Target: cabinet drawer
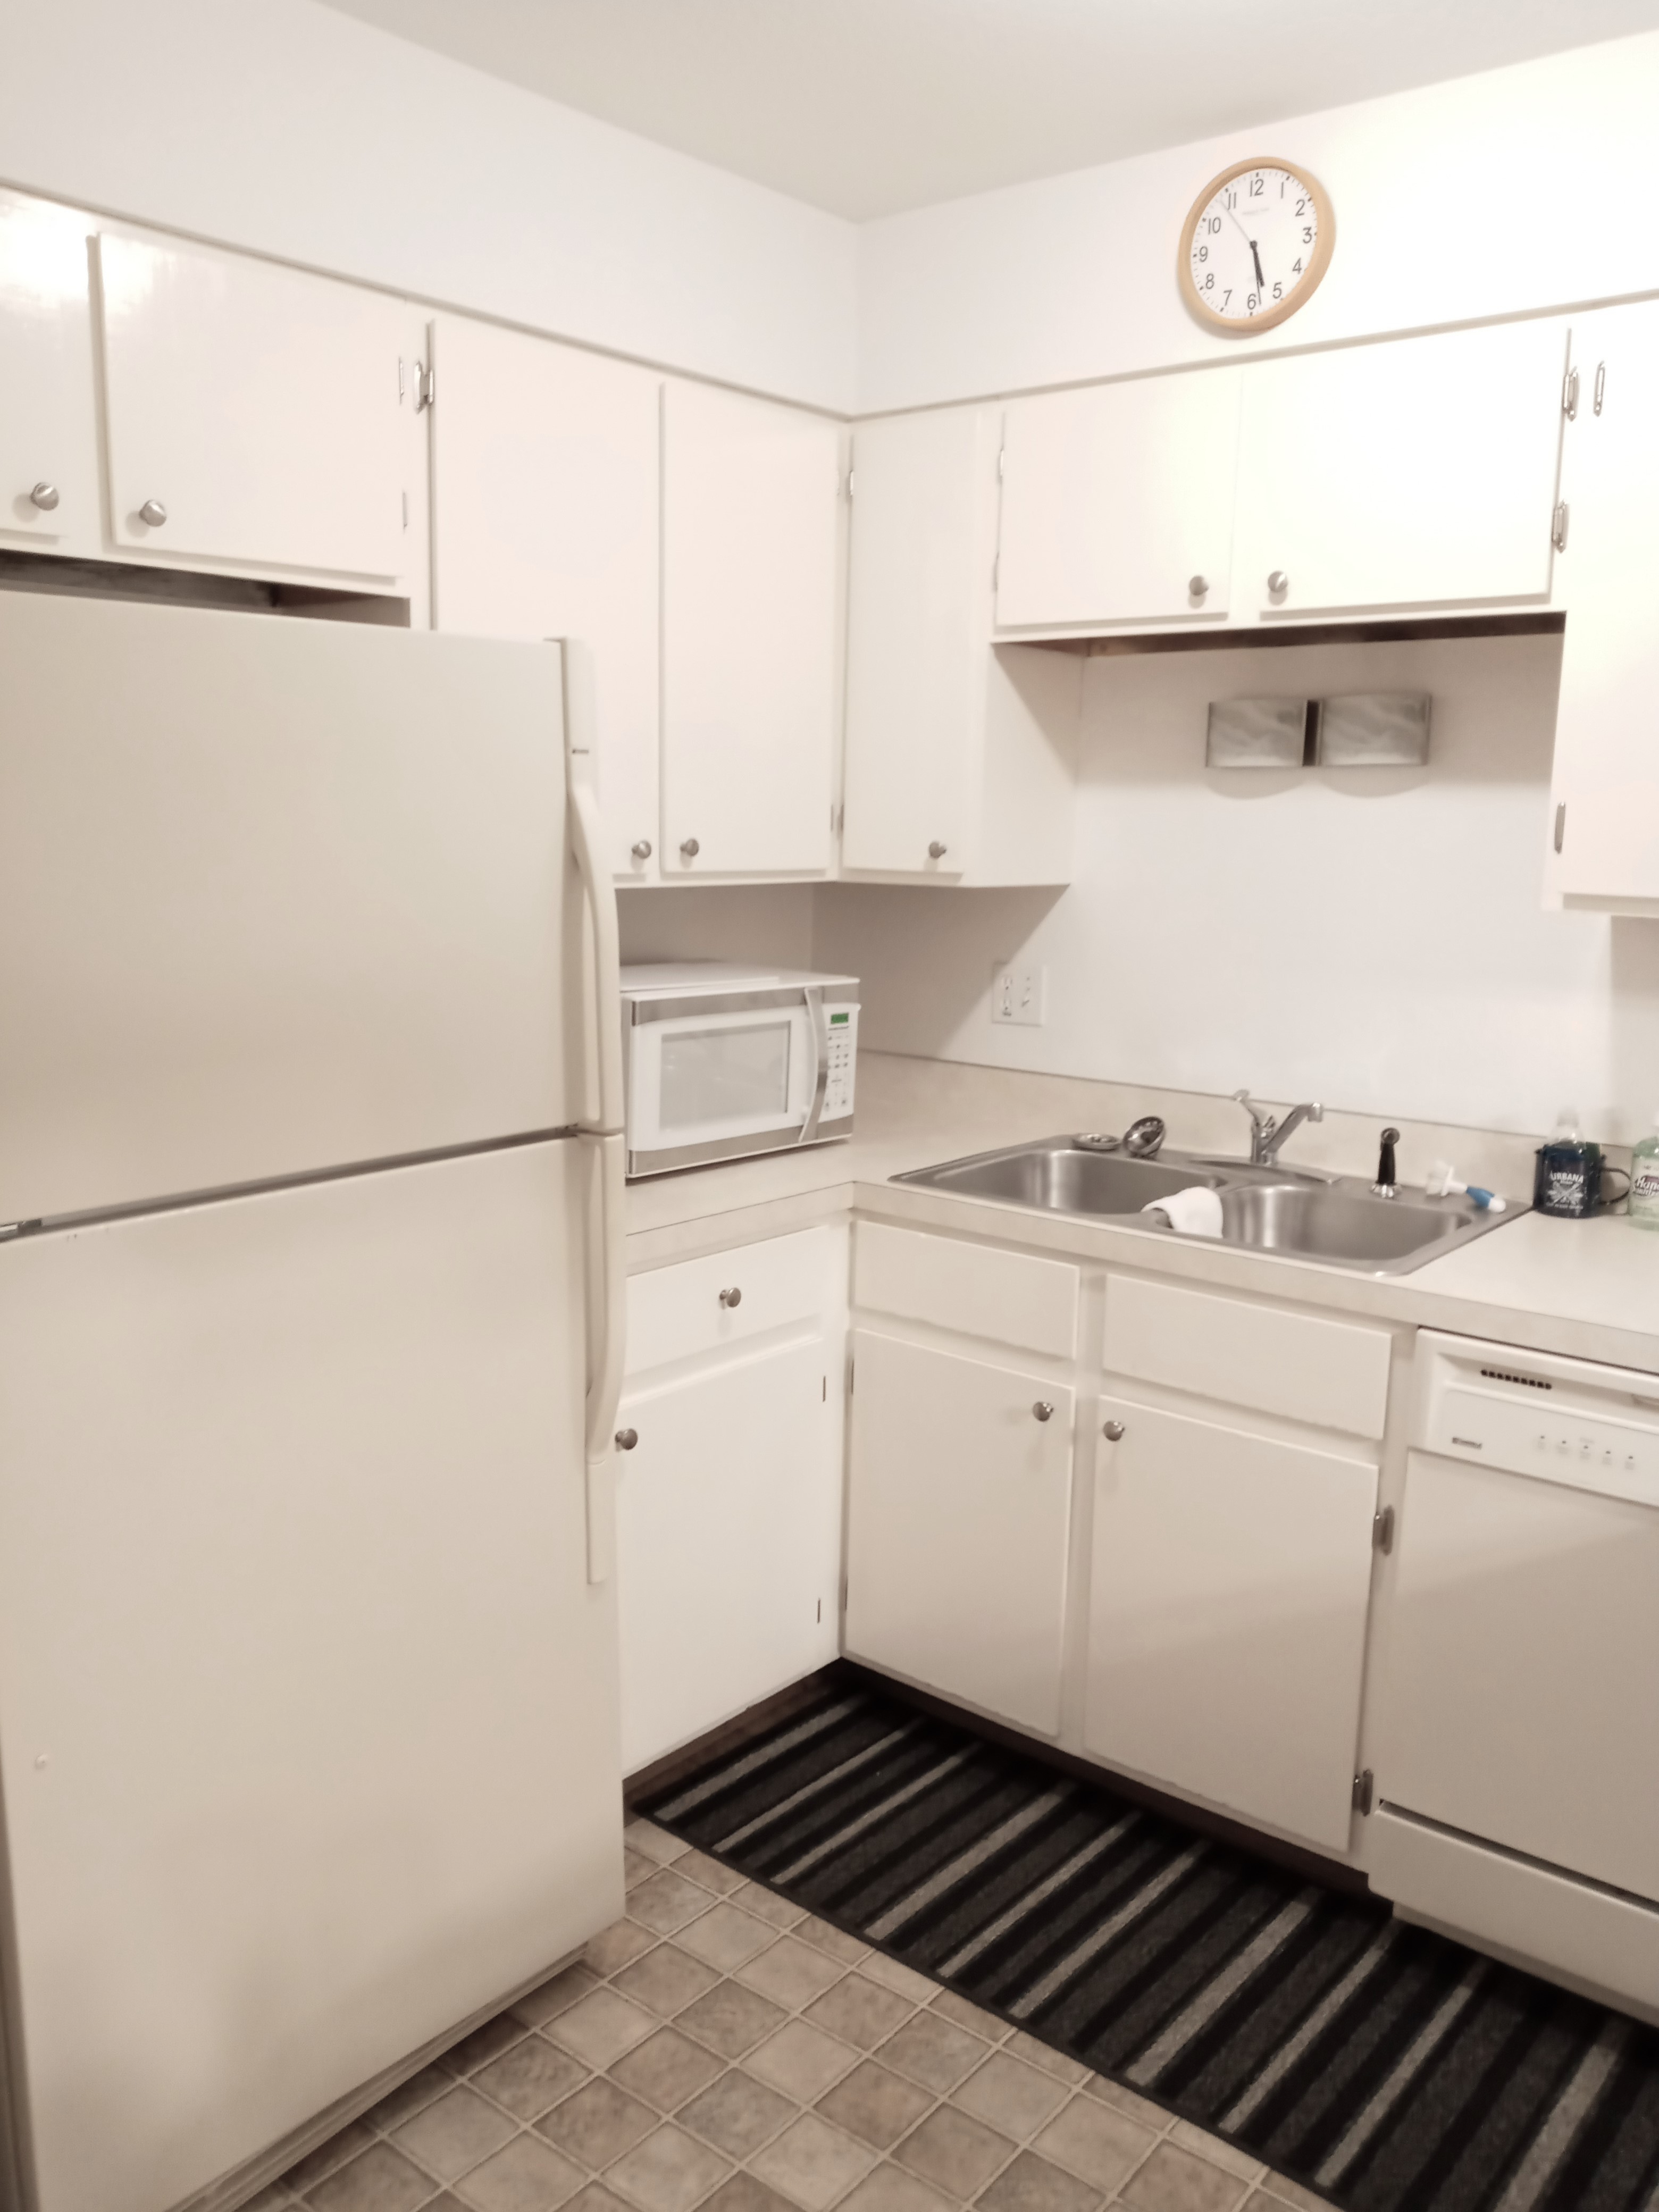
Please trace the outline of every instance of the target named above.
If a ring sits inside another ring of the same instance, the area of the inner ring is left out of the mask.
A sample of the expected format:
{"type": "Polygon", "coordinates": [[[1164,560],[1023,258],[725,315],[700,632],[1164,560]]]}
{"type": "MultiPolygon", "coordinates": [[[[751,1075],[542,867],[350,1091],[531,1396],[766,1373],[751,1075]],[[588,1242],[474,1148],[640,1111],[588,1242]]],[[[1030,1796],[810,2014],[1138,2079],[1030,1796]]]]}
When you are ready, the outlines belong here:
{"type": "Polygon", "coordinates": [[[836,1299],[833,1273],[839,1239],[838,1231],[826,1225],[641,1273],[628,1279],[626,1374],[631,1377],[673,1363],[739,1345],[783,1326],[816,1320],[831,1310],[836,1299]],[[736,1303],[722,1303],[721,1292],[736,1291],[736,1303]]]}
{"type": "Polygon", "coordinates": [[[1374,1440],[1383,1434],[1391,1344],[1388,1331],[1128,1278],[1111,1276],[1106,1288],[1105,1364],[1109,1372],[1374,1440]]]}
{"type": "Polygon", "coordinates": [[[1080,1276],[1074,1266],[926,1234],[860,1222],[855,1231],[854,1303],[864,1308],[1064,1359],[1075,1355],[1080,1276]]]}

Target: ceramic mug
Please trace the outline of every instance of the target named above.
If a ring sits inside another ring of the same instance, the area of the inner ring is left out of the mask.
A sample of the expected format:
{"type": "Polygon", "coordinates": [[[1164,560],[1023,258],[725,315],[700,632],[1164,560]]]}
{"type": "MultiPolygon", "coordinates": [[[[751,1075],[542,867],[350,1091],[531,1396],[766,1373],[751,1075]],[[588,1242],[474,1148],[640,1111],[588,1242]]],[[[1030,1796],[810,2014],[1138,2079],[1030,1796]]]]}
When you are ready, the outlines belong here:
{"type": "Polygon", "coordinates": [[[1535,1211],[1562,1218],[1583,1218],[1629,1196],[1630,1176],[1605,1164],[1599,1146],[1589,1142],[1547,1144],[1537,1151],[1534,1200],[1535,1211]],[[1608,1194],[1604,1190],[1604,1178],[1610,1175],[1623,1176],[1626,1189],[1608,1194]]]}

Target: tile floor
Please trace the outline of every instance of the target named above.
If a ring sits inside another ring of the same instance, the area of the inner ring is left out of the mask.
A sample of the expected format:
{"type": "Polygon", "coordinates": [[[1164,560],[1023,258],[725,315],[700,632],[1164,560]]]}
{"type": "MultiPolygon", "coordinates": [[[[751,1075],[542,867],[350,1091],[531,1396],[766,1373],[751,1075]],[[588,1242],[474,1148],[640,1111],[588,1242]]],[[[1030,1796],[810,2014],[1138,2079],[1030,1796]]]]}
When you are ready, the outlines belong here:
{"type": "Polygon", "coordinates": [[[628,1917],[594,1940],[585,1958],[490,2023],[295,2167],[254,2201],[265,2212],[1279,2212],[1324,2201],[731,1872],[645,1821],[628,1827],[628,1917]]]}

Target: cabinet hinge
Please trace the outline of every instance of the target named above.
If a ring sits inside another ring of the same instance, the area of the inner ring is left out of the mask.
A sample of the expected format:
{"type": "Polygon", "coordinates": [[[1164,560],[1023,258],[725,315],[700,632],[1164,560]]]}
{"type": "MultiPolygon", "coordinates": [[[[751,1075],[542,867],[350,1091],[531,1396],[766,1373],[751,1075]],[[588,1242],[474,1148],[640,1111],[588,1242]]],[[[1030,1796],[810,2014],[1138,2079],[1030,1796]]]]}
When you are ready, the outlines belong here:
{"type": "Polygon", "coordinates": [[[998,457],[997,468],[997,475],[999,482],[1003,480],[1005,474],[1006,449],[1000,449],[998,457]]]}
{"type": "MultiPolygon", "coordinates": [[[[418,413],[435,404],[435,367],[416,361],[410,364],[415,411],[418,413]]],[[[404,379],[404,363],[399,362],[400,402],[403,396],[404,379]]]]}
{"type": "Polygon", "coordinates": [[[1562,411],[1570,422],[1577,419],[1579,393],[1579,373],[1576,367],[1569,369],[1564,380],[1562,399],[1562,411]]]}
{"type": "Polygon", "coordinates": [[[1552,528],[1552,541],[1557,551],[1565,551],[1567,544],[1570,512],[1568,503],[1564,501],[1557,504],[1553,511],[1552,528]]]}
{"type": "Polygon", "coordinates": [[[1567,808],[1565,802],[1560,802],[1556,808],[1553,831],[1553,849],[1556,854],[1560,854],[1563,849],[1567,808]]]}
{"type": "Polygon", "coordinates": [[[1374,1516],[1372,1538],[1374,1549],[1386,1555],[1393,1553],[1395,1528],[1395,1510],[1392,1505],[1380,1509],[1374,1516]]]}
{"type": "Polygon", "coordinates": [[[848,1583],[847,1576],[843,1574],[841,1579],[839,1588],[839,1602],[841,1609],[844,1613],[848,1602],[848,1583]]]}
{"type": "Polygon", "coordinates": [[[855,487],[855,471],[849,466],[846,481],[846,495],[849,501],[854,497],[855,487]]]}
{"type": "Polygon", "coordinates": [[[991,580],[994,592],[998,589],[1000,572],[1000,551],[994,560],[991,580]]]}
{"type": "Polygon", "coordinates": [[[1364,1816],[1369,1816],[1372,1810],[1374,1800],[1374,1777],[1372,1770],[1365,1769],[1356,1773],[1353,1778],[1351,1802],[1353,1809],[1364,1816]]]}
{"type": "Polygon", "coordinates": [[[855,1361],[849,1358],[847,1371],[847,1388],[849,1397],[853,1395],[854,1388],[855,1367],[855,1361]]]}
{"type": "Polygon", "coordinates": [[[1598,364],[1594,382],[1593,411],[1598,417],[1602,412],[1605,397],[1607,365],[1603,361],[1598,364]]]}

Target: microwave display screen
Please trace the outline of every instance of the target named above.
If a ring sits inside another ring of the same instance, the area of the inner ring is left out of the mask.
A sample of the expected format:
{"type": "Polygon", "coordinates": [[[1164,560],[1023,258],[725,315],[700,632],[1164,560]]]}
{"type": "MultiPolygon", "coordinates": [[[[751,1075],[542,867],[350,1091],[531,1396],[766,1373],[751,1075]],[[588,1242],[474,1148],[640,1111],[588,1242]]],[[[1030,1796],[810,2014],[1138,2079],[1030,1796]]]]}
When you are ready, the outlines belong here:
{"type": "Polygon", "coordinates": [[[787,1020],[773,1024],[691,1030],[662,1036],[661,1047],[659,1118],[665,1130],[723,1121],[749,1121],[766,1118],[782,1119],[787,1113],[791,1023],[787,1020]]]}

